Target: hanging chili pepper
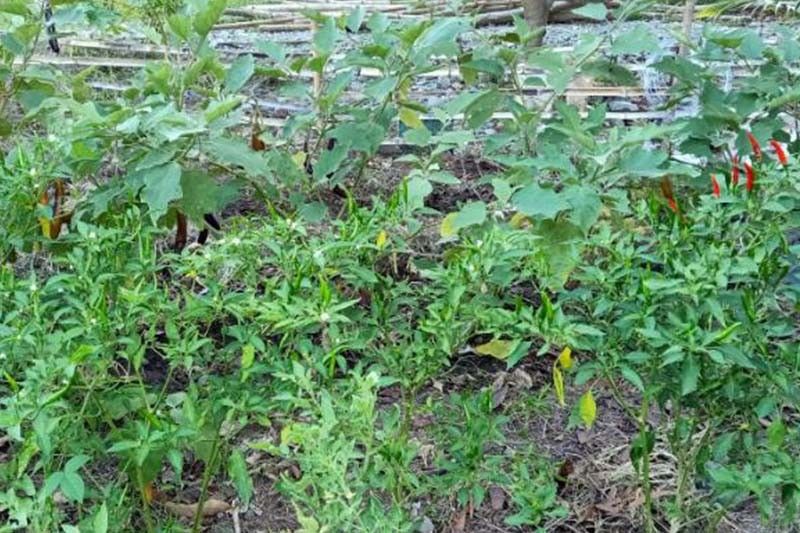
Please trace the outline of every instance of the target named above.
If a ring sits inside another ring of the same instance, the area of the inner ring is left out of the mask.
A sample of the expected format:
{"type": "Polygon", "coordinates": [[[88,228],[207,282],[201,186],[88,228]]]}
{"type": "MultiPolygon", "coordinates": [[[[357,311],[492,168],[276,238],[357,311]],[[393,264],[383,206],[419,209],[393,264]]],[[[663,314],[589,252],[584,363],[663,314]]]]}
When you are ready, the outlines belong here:
{"type": "Polygon", "coordinates": [[[749,193],[753,190],[755,183],[755,172],[751,164],[745,161],[744,165],[746,177],[746,189],[749,193]]]}
{"type": "Polygon", "coordinates": [[[676,200],[675,200],[671,181],[666,176],[661,179],[660,187],[662,194],[665,198],[670,209],[675,213],[679,214],[679,209],[676,200]]]}
{"type": "Polygon", "coordinates": [[[676,213],[680,213],[679,212],[678,206],[676,200],[673,198],[668,200],[668,205],[671,210],[676,213]]]}
{"type": "Polygon", "coordinates": [[[738,185],[740,176],[739,159],[738,155],[734,154],[731,159],[732,168],[731,175],[731,182],[734,187],[738,185]]]}
{"type": "Polygon", "coordinates": [[[760,144],[754,135],[749,131],[747,131],[747,137],[751,145],[754,156],[757,160],[761,160],[762,156],[762,152],[760,144]]]}
{"type": "Polygon", "coordinates": [[[788,165],[788,156],[781,143],[774,139],[769,141],[780,163],[784,166],[788,165]]]}
{"type": "Polygon", "coordinates": [[[712,187],[712,195],[718,199],[721,195],[721,190],[720,185],[716,177],[717,176],[713,174],[711,175],[712,187]]]}

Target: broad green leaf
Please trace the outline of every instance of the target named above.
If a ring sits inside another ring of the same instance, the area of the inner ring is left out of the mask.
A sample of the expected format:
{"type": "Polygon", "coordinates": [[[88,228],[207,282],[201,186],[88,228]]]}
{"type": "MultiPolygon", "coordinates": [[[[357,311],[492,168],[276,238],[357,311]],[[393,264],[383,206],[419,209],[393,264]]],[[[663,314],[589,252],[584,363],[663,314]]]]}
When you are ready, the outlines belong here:
{"type": "Polygon", "coordinates": [[[206,3],[206,7],[194,17],[194,26],[195,30],[202,38],[206,37],[213,27],[218,21],[222,15],[227,4],[227,0],[210,0],[206,3]]]}
{"type": "Polygon", "coordinates": [[[591,3],[572,10],[572,13],[582,17],[600,21],[605,21],[607,17],[608,11],[604,3],[591,3]]]}
{"type": "Polygon", "coordinates": [[[621,34],[615,38],[610,51],[615,54],[628,54],[655,53],[661,51],[661,45],[656,35],[644,24],[637,24],[634,28],[621,34]]]}
{"type": "Polygon", "coordinates": [[[84,465],[90,460],[90,457],[86,455],[78,455],[71,458],[65,465],[63,469],[65,473],[75,473],[84,465]]]}
{"type": "Polygon", "coordinates": [[[397,76],[385,76],[367,85],[364,90],[364,94],[379,102],[384,100],[391,92],[395,90],[399,80],[397,76]]]}
{"type": "Polygon", "coordinates": [[[235,168],[240,167],[244,169],[247,173],[253,176],[265,176],[269,174],[267,162],[261,153],[252,151],[244,139],[224,137],[215,137],[206,142],[203,146],[211,159],[215,161],[235,168]]]}
{"type": "Polygon", "coordinates": [[[569,204],[571,208],[569,212],[569,219],[586,234],[587,234],[598,219],[602,210],[602,202],[600,196],[594,188],[587,186],[573,186],[565,188],[562,194],[564,198],[569,204]]]}
{"type": "Polygon", "coordinates": [[[469,28],[469,24],[465,19],[457,18],[440,18],[434,24],[429,27],[419,36],[414,44],[414,51],[416,62],[418,63],[426,61],[434,54],[447,55],[455,55],[459,52],[456,37],[469,28]]]}
{"type": "Polygon", "coordinates": [[[181,189],[183,193],[181,204],[183,210],[190,219],[199,224],[203,225],[203,215],[210,213],[218,213],[239,196],[239,189],[232,183],[220,184],[205,172],[189,170],[184,172],[181,176],[181,189]]]}
{"type": "Polygon", "coordinates": [[[381,12],[374,12],[370,17],[367,23],[368,29],[374,34],[380,34],[386,31],[391,25],[387,15],[381,12]]]}
{"type": "Polygon", "coordinates": [[[338,143],[330,150],[326,150],[322,152],[319,159],[313,169],[313,176],[315,181],[323,181],[331,177],[340,169],[342,165],[348,158],[348,146],[343,143],[338,143]]]}
{"type": "Polygon", "coordinates": [[[256,43],[256,49],[261,53],[265,54],[278,64],[284,64],[287,58],[288,52],[285,46],[277,42],[265,40],[266,41],[260,41],[256,43]]]}
{"type": "Polygon", "coordinates": [[[190,18],[179,14],[173,14],[167,18],[167,23],[170,30],[176,34],[182,41],[188,41],[190,37],[190,33],[192,26],[190,18]]]}
{"type": "Polygon", "coordinates": [[[202,224],[203,216],[209,213],[219,212],[238,196],[238,188],[231,183],[219,184],[205,171],[184,171],[181,177],[181,188],[183,192],[181,203],[182,209],[189,218],[198,224],[202,224]]]}
{"type": "Polygon", "coordinates": [[[322,56],[328,56],[333,52],[336,41],[338,37],[338,31],[334,18],[327,17],[324,22],[319,28],[313,36],[313,43],[315,52],[322,56]]]}
{"type": "Polygon", "coordinates": [[[142,197],[149,208],[151,219],[157,222],[166,212],[170,203],[182,197],[181,178],[182,171],[180,166],[173,161],[164,165],[153,167],[139,171],[143,185],[142,197]]]}
{"type": "Polygon", "coordinates": [[[470,128],[475,129],[479,127],[489,120],[502,103],[504,99],[503,93],[496,89],[490,89],[482,93],[473,100],[466,108],[464,112],[465,116],[465,121],[470,128]]]}
{"type": "Polygon", "coordinates": [[[76,473],[66,473],[65,471],[59,485],[64,495],[70,500],[79,503],[83,501],[85,490],[85,486],[81,476],[76,473]]]}
{"type": "Polygon", "coordinates": [[[655,177],[659,177],[669,173],[669,170],[660,168],[668,159],[668,154],[661,150],[648,150],[642,147],[636,147],[626,153],[621,157],[619,165],[625,173],[633,175],[655,177]]]}
{"type": "Polygon", "coordinates": [[[464,205],[458,212],[454,222],[456,229],[459,230],[469,226],[482,224],[486,218],[487,212],[485,203],[481,201],[473,201],[464,205]]]}
{"type": "Polygon", "coordinates": [[[27,16],[31,14],[30,7],[36,5],[31,2],[23,0],[4,0],[0,2],[0,12],[2,12],[22,16],[27,16]]]}
{"type": "Polygon", "coordinates": [[[370,121],[371,122],[346,122],[339,125],[330,132],[329,136],[335,138],[339,144],[350,147],[350,149],[371,154],[376,152],[386,137],[386,130],[378,124],[370,121]]]}
{"type": "Polygon", "coordinates": [[[409,210],[415,210],[424,207],[425,199],[430,195],[433,190],[432,186],[428,180],[418,177],[410,178],[406,183],[406,197],[409,210]]]}
{"type": "Polygon", "coordinates": [[[560,289],[568,280],[571,273],[581,261],[581,251],[586,239],[582,230],[570,222],[563,220],[543,220],[535,224],[534,231],[539,237],[539,252],[547,267],[545,282],[550,289],[560,289]]]}
{"type": "Polygon", "coordinates": [[[254,58],[250,53],[237,58],[231,65],[226,73],[225,82],[225,88],[228,92],[233,93],[237,92],[242,89],[252,76],[255,71],[255,62],[254,58]]]}
{"type": "Polygon", "coordinates": [[[311,202],[302,205],[298,211],[298,215],[304,220],[311,223],[318,223],[325,219],[328,211],[327,205],[321,202],[311,202]]]}
{"type": "Polygon", "coordinates": [[[437,183],[447,185],[459,185],[461,182],[456,176],[451,173],[447,171],[433,171],[425,174],[426,178],[433,183],[437,183]]]}
{"type": "Polygon", "coordinates": [[[637,388],[640,392],[644,392],[644,384],[640,376],[631,368],[627,366],[623,365],[620,367],[620,371],[623,377],[637,388]]]}
{"type": "Polygon", "coordinates": [[[136,170],[142,170],[166,164],[173,160],[178,150],[173,146],[164,146],[159,148],[147,151],[146,155],[136,163],[136,170]]]}
{"type": "Polygon", "coordinates": [[[587,428],[591,428],[596,419],[597,411],[596,403],[591,389],[589,389],[582,396],[579,401],[579,413],[581,419],[587,428]]]}
{"type": "Polygon", "coordinates": [[[560,212],[570,208],[569,203],[560,195],[551,189],[543,189],[538,184],[534,183],[516,192],[512,198],[512,204],[521,212],[533,218],[541,218],[552,219],[560,212]]]}
{"type": "Polygon", "coordinates": [[[12,56],[20,56],[24,54],[26,50],[25,44],[18,39],[11,33],[4,33],[0,38],[0,46],[10,52],[12,56]]]}
{"type": "Polygon", "coordinates": [[[363,5],[359,5],[349,14],[346,20],[346,27],[352,32],[357,33],[360,29],[363,23],[365,17],[366,11],[365,7],[363,5]]]}

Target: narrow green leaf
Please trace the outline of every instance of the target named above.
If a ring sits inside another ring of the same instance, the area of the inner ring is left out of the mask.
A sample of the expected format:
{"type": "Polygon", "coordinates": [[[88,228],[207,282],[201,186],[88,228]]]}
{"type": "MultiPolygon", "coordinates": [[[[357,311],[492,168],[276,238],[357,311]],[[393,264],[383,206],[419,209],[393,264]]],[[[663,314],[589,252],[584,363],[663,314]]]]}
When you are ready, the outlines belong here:
{"type": "Polygon", "coordinates": [[[580,398],[579,405],[579,412],[581,419],[587,428],[591,428],[596,419],[597,411],[596,403],[591,388],[580,398]]]}
{"type": "Polygon", "coordinates": [[[699,367],[694,356],[689,356],[684,360],[681,373],[681,392],[684,396],[693,392],[697,389],[699,374],[699,367]]]}
{"type": "Polygon", "coordinates": [[[246,461],[242,453],[238,450],[234,450],[229,458],[228,467],[228,473],[237,491],[238,496],[244,507],[248,505],[253,495],[253,484],[252,479],[248,471],[246,461]]]}
{"type": "Polygon", "coordinates": [[[94,518],[92,522],[93,533],[108,533],[108,510],[105,502],[103,502],[94,518]]]}

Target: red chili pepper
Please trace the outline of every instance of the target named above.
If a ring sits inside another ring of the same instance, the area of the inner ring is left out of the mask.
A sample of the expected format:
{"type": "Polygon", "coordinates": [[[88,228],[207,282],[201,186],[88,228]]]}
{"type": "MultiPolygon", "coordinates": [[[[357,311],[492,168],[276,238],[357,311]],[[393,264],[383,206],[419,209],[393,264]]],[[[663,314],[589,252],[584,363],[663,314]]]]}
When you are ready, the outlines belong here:
{"type": "Polygon", "coordinates": [[[753,168],[750,163],[746,162],[745,161],[744,165],[746,177],[746,189],[749,193],[754,188],[755,180],[755,173],[753,168]]]}
{"type": "Polygon", "coordinates": [[[738,185],[740,176],[739,159],[738,155],[734,154],[731,161],[732,165],[731,182],[734,187],[738,185]]]}
{"type": "Polygon", "coordinates": [[[760,160],[762,156],[762,152],[760,144],[754,135],[749,131],[747,131],[747,137],[751,145],[753,153],[756,159],[760,160]]]}
{"type": "Polygon", "coordinates": [[[676,200],[673,198],[671,198],[667,200],[668,205],[671,210],[676,213],[680,213],[679,212],[678,206],[676,200]]]}
{"type": "Polygon", "coordinates": [[[770,143],[781,165],[786,166],[788,163],[788,156],[781,143],[774,139],[769,141],[770,143]]]}
{"type": "Polygon", "coordinates": [[[664,176],[661,181],[660,185],[661,191],[666,200],[668,205],[671,210],[677,214],[680,214],[677,202],[676,201],[674,195],[672,184],[670,180],[667,176],[664,176]]]}
{"type": "Polygon", "coordinates": [[[713,174],[711,175],[712,187],[712,193],[714,197],[719,198],[721,194],[721,190],[720,185],[716,177],[717,176],[713,174]]]}

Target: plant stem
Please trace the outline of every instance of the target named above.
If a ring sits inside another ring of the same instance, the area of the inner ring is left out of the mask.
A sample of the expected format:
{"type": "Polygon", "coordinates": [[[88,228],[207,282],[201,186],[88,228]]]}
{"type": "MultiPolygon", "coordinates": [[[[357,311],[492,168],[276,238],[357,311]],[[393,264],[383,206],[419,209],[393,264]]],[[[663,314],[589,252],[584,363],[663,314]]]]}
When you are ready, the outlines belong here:
{"type": "Polygon", "coordinates": [[[143,508],[143,513],[146,526],[148,533],[153,533],[154,529],[152,518],[150,511],[150,503],[145,491],[145,485],[143,481],[142,470],[137,465],[136,469],[137,479],[137,483],[143,508]]]}
{"type": "Polygon", "coordinates": [[[649,402],[646,394],[642,402],[639,424],[639,432],[641,441],[644,447],[641,461],[642,463],[641,475],[645,501],[644,506],[645,532],[650,533],[654,533],[655,531],[653,516],[652,499],[652,489],[650,479],[650,453],[647,442],[647,432],[648,428],[647,421],[647,415],[649,408],[649,402]]]}
{"type": "Polygon", "coordinates": [[[210,481],[211,475],[214,469],[218,452],[220,427],[216,432],[208,462],[207,462],[204,470],[200,496],[198,500],[193,522],[192,533],[198,533],[200,530],[201,521],[203,514],[202,512],[207,498],[208,488],[210,481]]]}

